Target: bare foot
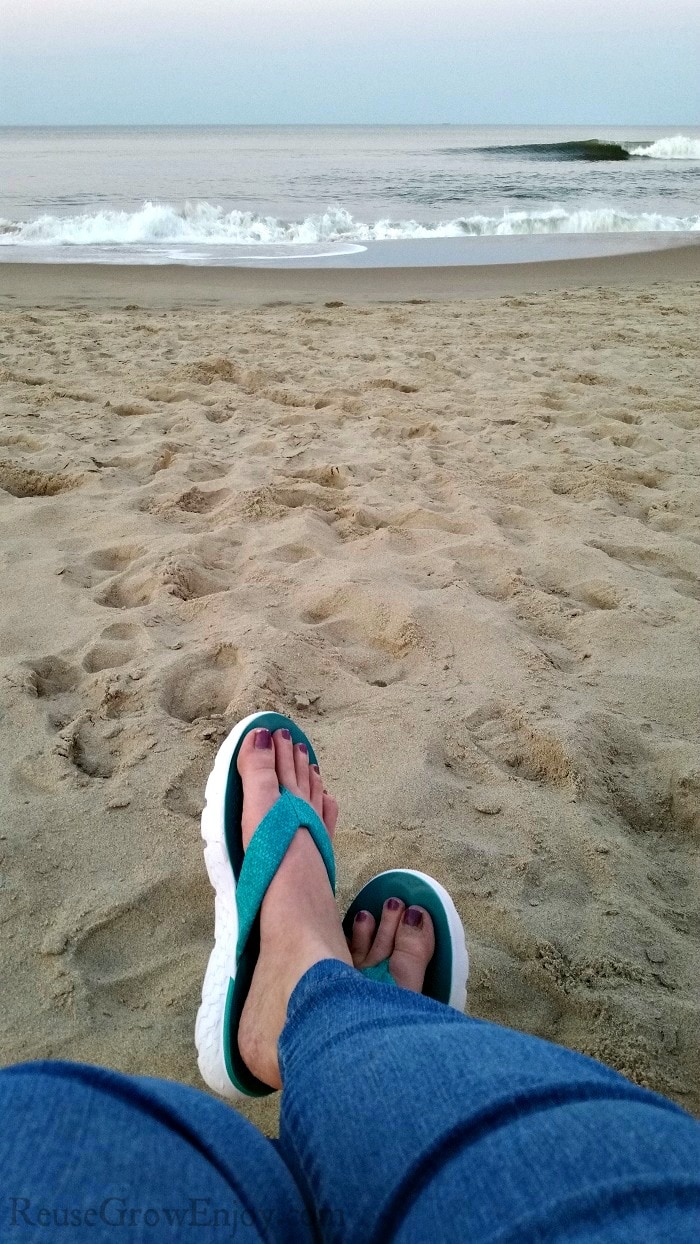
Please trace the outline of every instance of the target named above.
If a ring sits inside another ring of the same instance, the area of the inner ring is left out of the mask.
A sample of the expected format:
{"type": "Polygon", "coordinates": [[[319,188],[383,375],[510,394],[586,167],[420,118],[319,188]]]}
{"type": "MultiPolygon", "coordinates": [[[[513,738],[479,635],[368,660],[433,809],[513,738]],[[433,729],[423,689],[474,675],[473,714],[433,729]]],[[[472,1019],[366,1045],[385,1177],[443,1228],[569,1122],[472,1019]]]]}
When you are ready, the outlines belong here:
{"type": "Polygon", "coordinates": [[[422,990],[426,968],[435,950],[434,932],[431,918],[425,910],[416,906],[406,908],[400,899],[391,896],[384,904],[378,929],[372,914],[367,911],[359,911],[354,919],[350,948],[354,966],[359,969],[375,966],[388,958],[391,973],[397,984],[415,992],[422,990]]]}
{"type": "MultiPolygon", "coordinates": [[[[388,900],[375,939],[373,918],[360,912],[355,922],[351,948],[347,945],[323,860],[307,829],[298,830],[263,900],[260,916],[260,954],[241,1018],[238,1037],[241,1056],[251,1072],[270,1087],[281,1088],[276,1046],[285,1022],[288,1001],[297,983],[310,967],[325,959],[337,959],[351,966],[365,967],[390,957],[392,973],[399,985],[419,991],[422,987],[424,972],[435,948],[430,917],[419,908],[404,909],[399,900],[388,900]]],[[[332,838],[338,815],[337,802],[324,791],[318,767],[311,766],[305,745],[293,745],[289,731],[258,729],[246,735],[237,760],[243,787],[242,839],[245,850],[259,824],[278,798],[280,784],[308,801],[322,819],[332,838]]]]}

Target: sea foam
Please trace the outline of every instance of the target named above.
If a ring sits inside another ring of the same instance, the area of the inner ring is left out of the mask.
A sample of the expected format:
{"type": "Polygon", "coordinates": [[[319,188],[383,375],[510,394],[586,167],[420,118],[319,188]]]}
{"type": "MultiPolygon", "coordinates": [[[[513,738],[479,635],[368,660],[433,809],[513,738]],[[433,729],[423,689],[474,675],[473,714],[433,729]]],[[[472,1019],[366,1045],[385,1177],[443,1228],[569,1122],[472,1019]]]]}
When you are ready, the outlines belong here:
{"type": "Polygon", "coordinates": [[[628,148],[631,156],[665,160],[700,160],[700,139],[693,139],[680,135],[660,139],[649,145],[628,148]]]}
{"type": "Polygon", "coordinates": [[[329,207],[325,212],[294,222],[238,210],[228,211],[206,202],[187,204],[180,209],[170,205],[147,202],[135,212],[110,210],[63,217],[44,215],[30,221],[0,220],[0,246],[130,246],[168,244],[217,245],[245,245],[308,244],[413,239],[528,235],[700,231],[700,215],[685,218],[655,213],[628,213],[612,206],[569,211],[557,205],[538,211],[505,211],[501,216],[473,215],[435,223],[384,219],[369,223],[356,220],[343,207],[329,207]]]}

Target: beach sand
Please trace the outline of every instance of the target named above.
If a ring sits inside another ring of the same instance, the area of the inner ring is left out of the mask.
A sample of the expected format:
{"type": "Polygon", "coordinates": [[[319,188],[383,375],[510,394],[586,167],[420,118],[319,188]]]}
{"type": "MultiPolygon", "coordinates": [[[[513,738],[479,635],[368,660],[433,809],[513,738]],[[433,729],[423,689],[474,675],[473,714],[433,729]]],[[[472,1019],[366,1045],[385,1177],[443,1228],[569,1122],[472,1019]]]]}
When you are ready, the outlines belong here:
{"type": "MultiPolygon", "coordinates": [[[[697,247],[676,270],[612,265],[543,292],[499,293],[451,276],[461,299],[409,304],[405,278],[354,291],[328,273],[303,306],[299,274],[216,274],[210,290],[201,271],[141,271],[5,267],[0,332],[1,714],[2,1062],[63,1056],[198,1084],[192,1031],[213,930],[213,896],[204,870],[198,821],[206,777],[221,738],[241,716],[259,707],[294,715],[316,744],[326,781],[342,802],[337,846],[341,908],[373,873],[396,864],[429,871],[450,889],[470,935],[470,1013],[571,1045],[699,1111],[698,854],[700,823],[700,416],[697,247]],[[248,282],[244,307],[223,294],[248,282]]],[[[274,1131],[276,1098],[247,1112],[274,1131]]]]}

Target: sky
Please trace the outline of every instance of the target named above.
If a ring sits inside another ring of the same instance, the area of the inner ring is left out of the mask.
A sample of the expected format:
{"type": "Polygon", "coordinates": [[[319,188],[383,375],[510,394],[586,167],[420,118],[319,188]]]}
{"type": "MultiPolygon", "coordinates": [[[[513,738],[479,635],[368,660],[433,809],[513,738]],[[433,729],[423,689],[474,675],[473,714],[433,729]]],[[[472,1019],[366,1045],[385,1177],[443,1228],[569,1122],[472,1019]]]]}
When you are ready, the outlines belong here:
{"type": "Polygon", "coordinates": [[[0,54],[0,125],[83,124],[413,124],[426,123],[493,124],[700,125],[700,0],[4,0],[0,54]]]}

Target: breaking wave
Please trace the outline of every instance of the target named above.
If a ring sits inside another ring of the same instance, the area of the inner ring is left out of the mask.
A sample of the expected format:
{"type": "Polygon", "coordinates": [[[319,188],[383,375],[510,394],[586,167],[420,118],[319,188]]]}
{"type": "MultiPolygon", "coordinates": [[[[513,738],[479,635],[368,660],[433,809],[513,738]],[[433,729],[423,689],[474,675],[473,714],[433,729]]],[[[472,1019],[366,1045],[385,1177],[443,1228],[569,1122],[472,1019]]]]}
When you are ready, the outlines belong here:
{"type": "Polygon", "coordinates": [[[630,156],[666,160],[674,159],[681,160],[700,160],[700,139],[692,139],[680,135],[673,137],[660,139],[647,146],[639,146],[630,148],[630,156]]]}
{"type": "Polygon", "coordinates": [[[700,215],[685,218],[655,213],[634,213],[603,207],[570,211],[556,205],[540,211],[505,211],[501,216],[473,215],[435,223],[382,219],[370,224],[355,220],[347,210],[338,206],[296,222],[236,210],[228,212],[208,203],[186,204],[181,210],[166,204],[145,203],[137,212],[106,210],[91,214],[61,217],[45,215],[29,222],[0,221],[0,246],[135,246],[167,244],[271,246],[409,239],[524,235],[700,231],[700,215]]]}
{"type": "MultiPolygon", "coordinates": [[[[664,160],[700,160],[700,140],[678,135],[647,143],[635,144],[594,139],[583,139],[552,143],[495,146],[477,149],[483,153],[516,155],[521,157],[559,161],[623,161],[639,157],[664,160]]],[[[464,154],[473,149],[465,148],[445,149],[448,154],[464,154]]]]}

